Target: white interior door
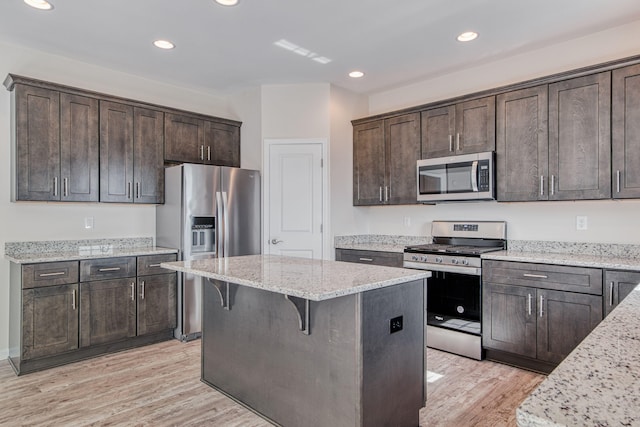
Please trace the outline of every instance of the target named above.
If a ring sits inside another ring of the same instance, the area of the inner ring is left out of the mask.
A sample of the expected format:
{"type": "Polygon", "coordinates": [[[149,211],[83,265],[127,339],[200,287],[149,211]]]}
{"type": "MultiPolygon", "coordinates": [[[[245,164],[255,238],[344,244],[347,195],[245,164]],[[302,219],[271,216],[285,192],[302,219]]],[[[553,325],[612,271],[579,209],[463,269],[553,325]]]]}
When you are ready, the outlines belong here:
{"type": "Polygon", "coordinates": [[[298,143],[268,143],[268,186],[265,203],[268,210],[267,217],[268,225],[265,236],[265,253],[319,259],[323,257],[323,150],[323,143],[306,143],[302,141],[298,143]]]}

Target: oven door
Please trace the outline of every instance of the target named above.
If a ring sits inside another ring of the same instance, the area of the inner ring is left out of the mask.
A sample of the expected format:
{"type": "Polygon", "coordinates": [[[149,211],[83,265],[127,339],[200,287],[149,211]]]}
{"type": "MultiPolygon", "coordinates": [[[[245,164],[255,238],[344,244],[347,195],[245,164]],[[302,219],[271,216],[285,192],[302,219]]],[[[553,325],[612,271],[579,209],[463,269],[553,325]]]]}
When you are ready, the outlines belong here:
{"type": "Polygon", "coordinates": [[[481,276],[456,273],[432,271],[433,277],[428,279],[427,294],[427,325],[456,331],[481,337],[481,309],[482,305],[481,284],[481,276]]]}

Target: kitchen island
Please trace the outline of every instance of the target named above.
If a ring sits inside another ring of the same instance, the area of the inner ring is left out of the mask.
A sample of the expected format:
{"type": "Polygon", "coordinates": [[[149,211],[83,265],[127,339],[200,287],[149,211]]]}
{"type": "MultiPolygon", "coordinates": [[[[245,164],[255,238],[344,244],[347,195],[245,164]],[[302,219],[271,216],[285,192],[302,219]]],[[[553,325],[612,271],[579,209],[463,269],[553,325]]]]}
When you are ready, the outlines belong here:
{"type": "Polygon", "coordinates": [[[419,425],[419,411],[425,402],[425,345],[424,341],[425,279],[430,277],[430,272],[329,261],[265,255],[163,263],[162,267],[193,274],[203,277],[202,364],[202,381],[220,391],[274,423],[286,426],[415,426],[419,425]]]}
{"type": "Polygon", "coordinates": [[[566,426],[635,426],[640,424],[640,319],[637,314],[640,307],[640,284],[607,316],[522,404],[517,410],[517,425],[521,427],[566,426]]]}

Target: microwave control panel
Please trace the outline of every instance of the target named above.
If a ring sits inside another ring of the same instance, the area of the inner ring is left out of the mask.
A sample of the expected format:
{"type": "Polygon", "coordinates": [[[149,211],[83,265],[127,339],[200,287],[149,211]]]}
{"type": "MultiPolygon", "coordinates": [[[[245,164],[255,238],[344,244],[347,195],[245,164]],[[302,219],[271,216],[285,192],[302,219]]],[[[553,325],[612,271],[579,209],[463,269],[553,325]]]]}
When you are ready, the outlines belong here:
{"type": "Polygon", "coordinates": [[[482,160],[478,162],[478,191],[482,192],[490,190],[490,175],[489,160],[482,160]]]}

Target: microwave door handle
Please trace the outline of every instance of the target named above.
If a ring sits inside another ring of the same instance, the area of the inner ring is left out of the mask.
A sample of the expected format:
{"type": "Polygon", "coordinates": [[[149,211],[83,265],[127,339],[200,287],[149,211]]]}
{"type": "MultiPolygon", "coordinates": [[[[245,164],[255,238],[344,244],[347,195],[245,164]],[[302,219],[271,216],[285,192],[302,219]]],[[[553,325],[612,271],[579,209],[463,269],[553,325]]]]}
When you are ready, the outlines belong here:
{"type": "Polygon", "coordinates": [[[478,162],[477,160],[472,162],[472,169],[471,174],[472,182],[471,181],[473,193],[474,192],[478,192],[478,162]]]}

